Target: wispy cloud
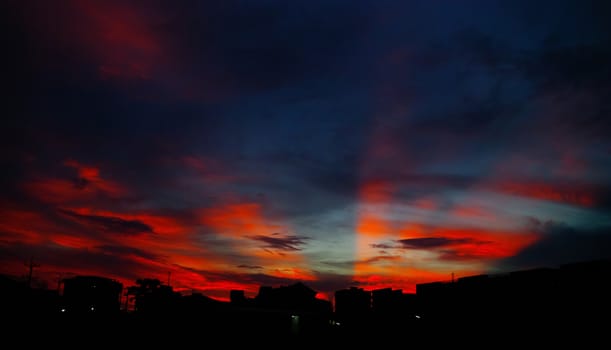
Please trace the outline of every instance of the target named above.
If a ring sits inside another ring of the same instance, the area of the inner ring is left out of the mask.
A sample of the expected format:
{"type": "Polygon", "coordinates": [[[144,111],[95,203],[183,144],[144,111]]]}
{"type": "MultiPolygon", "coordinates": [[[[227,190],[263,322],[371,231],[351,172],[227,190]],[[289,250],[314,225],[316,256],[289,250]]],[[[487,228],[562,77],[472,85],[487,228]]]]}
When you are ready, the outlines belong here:
{"type": "Polygon", "coordinates": [[[286,251],[300,251],[310,238],[303,236],[291,235],[283,236],[277,233],[275,233],[270,236],[261,235],[253,236],[249,236],[250,239],[264,243],[264,248],[275,250],[286,251]]]}
{"type": "MultiPolygon", "coordinates": [[[[443,237],[422,237],[418,238],[401,239],[396,242],[400,243],[402,248],[411,249],[426,249],[435,248],[460,244],[470,243],[474,243],[473,239],[469,238],[458,238],[458,239],[443,237]]],[[[482,242],[478,242],[481,244],[482,242]]]]}
{"type": "Polygon", "coordinates": [[[75,220],[77,222],[85,226],[88,226],[104,232],[121,234],[134,235],[144,233],[153,233],[153,229],[149,225],[137,220],[128,220],[112,216],[90,215],[80,214],[71,210],[60,209],[59,212],[64,215],[75,220]]]}
{"type": "Polygon", "coordinates": [[[263,267],[259,265],[251,265],[241,264],[237,266],[238,268],[249,269],[263,269],[263,267]]]}

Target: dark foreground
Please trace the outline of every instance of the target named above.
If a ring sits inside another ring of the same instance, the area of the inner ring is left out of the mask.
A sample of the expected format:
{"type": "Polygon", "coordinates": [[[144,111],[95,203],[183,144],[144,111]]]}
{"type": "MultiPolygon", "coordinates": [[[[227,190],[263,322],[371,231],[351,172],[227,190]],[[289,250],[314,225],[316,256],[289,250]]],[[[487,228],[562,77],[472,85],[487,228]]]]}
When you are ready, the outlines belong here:
{"type": "Polygon", "coordinates": [[[250,347],[274,349],[325,347],[338,348],[372,346],[377,349],[389,347],[413,348],[424,346],[428,348],[452,346],[493,349],[502,348],[525,348],[542,347],[546,349],[557,347],[574,347],[578,349],[606,349],[611,345],[611,334],[608,318],[584,317],[572,320],[560,315],[532,317],[528,316],[504,318],[497,315],[488,319],[480,319],[449,317],[443,320],[406,319],[380,320],[362,320],[349,325],[328,323],[324,325],[292,322],[280,322],[271,318],[254,318],[239,314],[223,315],[210,315],[206,318],[185,317],[165,318],[128,314],[109,315],[35,316],[4,315],[4,341],[27,348],[52,346],[58,342],[64,348],[96,349],[113,347],[130,348],[188,347],[192,349],[250,347]]]}

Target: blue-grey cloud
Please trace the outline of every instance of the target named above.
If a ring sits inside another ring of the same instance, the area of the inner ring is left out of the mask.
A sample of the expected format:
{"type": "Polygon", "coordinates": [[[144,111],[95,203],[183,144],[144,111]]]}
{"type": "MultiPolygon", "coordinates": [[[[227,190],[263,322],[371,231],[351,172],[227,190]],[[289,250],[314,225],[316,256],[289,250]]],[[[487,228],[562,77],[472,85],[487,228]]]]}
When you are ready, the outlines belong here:
{"type": "Polygon", "coordinates": [[[457,245],[458,244],[473,243],[475,240],[468,238],[450,238],[438,236],[433,237],[423,237],[404,239],[396,240],[394,244],[383,243],[375,244],[371,244],[372,248],[385,249],[434,249],[457,245]]]}
{"type": "Polygon", "coordinates": [[[264,243],[263,247],[274,250],[285,251],[300,251],[310,238],[309,237],[293,235],[282,236],[282,235],[275,233],[270,236],[258,235],[249,237],[250,239],[264,243]]]}

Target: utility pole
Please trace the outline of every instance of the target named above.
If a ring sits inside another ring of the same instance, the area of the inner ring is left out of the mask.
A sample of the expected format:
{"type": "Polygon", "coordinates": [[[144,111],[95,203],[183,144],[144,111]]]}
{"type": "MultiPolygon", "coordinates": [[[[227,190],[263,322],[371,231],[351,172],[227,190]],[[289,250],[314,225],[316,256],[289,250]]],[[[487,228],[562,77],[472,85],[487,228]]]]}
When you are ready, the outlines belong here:
{"type": "Polygon", "coordinates": [[[29,268],[28,279],[28,287],[31,288],[31,284],[33,273],[33,269],[36,268],[40,267],[40,264],[35,264],[33,260],[33,257],[31,257],[29,263],[24,263],[25,266],[29,268]]]}
{"type": "Polygon", "coordinates": [[[454,283],[454,272],[452,272],[451,275],[451,282],[454,283]]]}

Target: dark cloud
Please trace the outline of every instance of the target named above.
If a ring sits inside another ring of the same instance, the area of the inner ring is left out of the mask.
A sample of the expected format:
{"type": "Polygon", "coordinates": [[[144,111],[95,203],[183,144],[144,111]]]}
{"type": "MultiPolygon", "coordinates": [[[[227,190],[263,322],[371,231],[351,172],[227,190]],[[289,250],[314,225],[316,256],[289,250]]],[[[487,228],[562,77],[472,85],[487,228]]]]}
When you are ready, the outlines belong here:
{"type": "Polygon", "coordinates": [[[63,209],[58,212],[71,218],[85,226],[94,228],[103,232],[118,234],[135,235],[145,233],[153,233],[152,227],[138,220],[128,220],[117,217],[96,215],[87,215],[81,214],[68,210],[63,210],[63,209]]]}
{"type": "Polygon", "coordinates": [[[372,249],[373,248],[380,249],[395,249],[400,248],[400,246],[395,244],[396,245],[384,243],[380,243],[378,244],[371,244],[372,249]]]}
{"type": "Polygon", "coordinates": [[[610,25],[600,20],[601,13],[609,13],[609,5],[589,3],[585,6],[563,1],[552,6],[517,3],[508,8],[509,12],[517,11],[521,15],[516,20],[520,21],[533,14],[550,11],[550,19],[544,22],[537,20],[526,24],[533,37],[507,36],[503,31],[488,31],[473,27],[456,34],[450,62],[457,64],[465,72],[456,84],[463,86],[455,99],[450,99],[445,103],[452,108],[443,108],[436,113],[424,113],[432,117],[416,121],[427,135],[451,135],[461,130],[465,133],[460,138],[459,146],[484,144],[499,155],[508,150],[527,152],[537,148],[549,155],[552,143],[560,139],[564,140],[562,147],[577,144],[583,147],[602,140],[611,128],[606,115],[610,114],[607,102],[611,96],[611,70],[607,63],[611,57],[611,34],[599,29],[610,25]],[[438,117],[439,113],[455,116],[451,118],[438,117]],[[593,8],[601,8],[599,13],[592,12],[593,8]]]}
{"type": "Polygon", "coordinates": [[[497,263],[494,269],[505,271],[542,267],[556,267],[563,264],[600,259],[608,259],[611,255],[611,227],[604,226],[599,228],[593,229],[578,228],[552,221],[543,223],[534,220],[534,224],[542,235],[541,239],[514,256],[503,260],[497,263]]]}
{"type": "MultiPolygon", "coordinates": [[[[322,263],[326,265],[343,268],[352,268],[356,265],[361,264],[374,264],[379,262],[388,261],[394,261],[402,258],[401,256],[395,255],[379,255],[367,259],[359,260],[335,261],[323,261],[322,263]]],[[[401,248],[398,246],[388,247],[393,248],[401,248]]],[[[378,248],[377,245],[373,245],[375,249],[378,248]]]]}
{"type": "Polygon", "coordinates": [[[154,254],[138,248],[131,247],[119,245],[102,245],[96,247],[97,250],[115,255],[132,255],[136,256],[152,261],[161,261],[162,257],[156,254],[154,254]]]}
{"type": "Polygon", "coordinates": [[[212,283],[229,281],[241,284],[255,284],[261,286],[276,286],[293,284],[299,280],[289,278],[279,277],[263,273],[240,273],[225,271],[217,271],[198,269],[188,267],[174,264],[178,267],[185,270],[194,272],[204,277],[208,281],[212,283]]]}
{"type": "Polygon", "coordinates": [[[282,236],[276,233],[271,236],[258,235],[249,237],[250,239],[265,243],[264,247],[269,249],[283,251],[298,251],[303,249],[302,246],[305,245],[310,238],[309,237],[293,235],[282,236]]]}
{"type": "Polygon", "coordinates": [[[367,29],[368,19],[364,6],[358,3],[348,7],[333,2],[289,4],[272,1],[245,4],[241,2],[228,2],[221,5],[201,2],[180,4],[168,10],[177,14],[175,20],[166,24],[165,32],[175,39],[176,48],[187,65],[198,67],[203,81],[210,78],[222,89],[263,89],[337,73],[343,68],[341,64],[351,51],[355,41],[367,29]]]}
{"type": "Polygon", "coordinates": [[[305,284],[306,284],[315,290],[324,293],[330,297],[330,301],[333,296],[335,291],[336,291],[354,286],[359,282],[354,282],[354,276],[350,275],[345,275],[333,273],[324,273],[315,271],[316,280],[312,281],[306,281],[305,284]]]}
{"type": "Polygon", "coordinates": [[[549,123],[553,123],[558,126],[568,139],[583,138],[581,142],[591,142],[593,137],[597,139],[603,138],[611,129],[611,125],[607,116],[611,110],[607,102],[611,96],[611,69],[608,63],[611,58],[611,37],[604,42],[600,43],[579,43],[572,45],[550,46],[523,58],[517,65],[522,74],[533,82],[537,88],[536,93],[542,100],[545,107],[552,110],[553,115],[542,118],[545,123],[542,127],[549,127],[549,123]]]}
{"type": "Polygon", "coordinates": [[[247,269],[262,269],[263,267],[259,265],[250,265],[242,264],[237,266],[237,267],[247,269]]]}
{"type": "Polygon", "coordinates": [[[428,249],[449,246],[457,244],[466,243],[470,241],[469,239],[453,239],[442,237],[423,237],[422,238],[418,238],[402,239],[397,241],[403,246],[401,247],[408,249],[428,249]]]}
{"type": "Polygon", "coordinates": [[[12,261],[16,258],[26,262],[31,258],[41,266],[36,273],[50,280],[56,276],[48,276],[55,273],[67,274],[93,274],[105,277],[114,276],[119,276],[128,280],[134,280],[151,271],[151,265],[126,256],[119,251],[115,254],[103,249],[69,248],[52,244],[48,245],[29,245],[12,243],[10,246],[0,245],[0,261],[6,262],[12,261]]]}
{"type": "Polygon", "coordinates": [[[547,88],[556,88],[564,87],[596,89],[610,88],[611,69],[608,64],[611,54],[609,47],[609,42],[593,44],[578,44],[573,46],[551,47],[545,48],[536,54],[525,57],[520,66],[523,70],[524,75],[547,88]]]}
{"type": "Polygon", "coordinates": [[[365,260],[365,261],[362,262],[366,264],[373,263],[375,263],[383,261],[391,261],[396,260],[401,258],[400,256],[392,255],[379,255],[381,256],[376,256],[365,260]]]}
{"type": "MultiPolygon", "coordinates": [[[[471,247],[486,245],[495,243],[491,241],[481,240],[470,238],[449,238],[441,236],[434,236],[432,237],[422,237],[396,240],[395,243],[383,243],[371,244],[371,248],[386,250],[396,249],[405,250],[429,250],[437,253],[438,259],[445,261],[469,261],[488,258],[481,252],[471,247]]],[[[392,260],[400,257],[389,255],[384,255],[377,257],[374,261],[387,259],[392,260]]]]}
{"type": "Polygon", "coordinates": [[[383,249],[432,249],[468,243],[474,243],[474,240],[469,238],[464,238],[456,239],[458,238],[435,237],[421,237],[417,238],[413,238],[396,240],[397,244],[391,244],[383,243],[370,245],[374,248],[383,249]]]}

